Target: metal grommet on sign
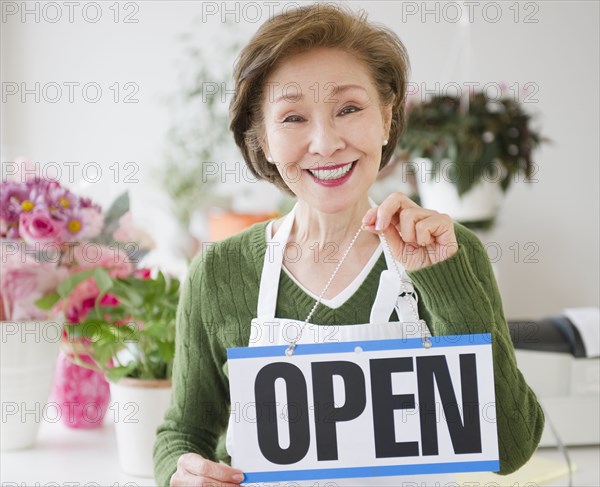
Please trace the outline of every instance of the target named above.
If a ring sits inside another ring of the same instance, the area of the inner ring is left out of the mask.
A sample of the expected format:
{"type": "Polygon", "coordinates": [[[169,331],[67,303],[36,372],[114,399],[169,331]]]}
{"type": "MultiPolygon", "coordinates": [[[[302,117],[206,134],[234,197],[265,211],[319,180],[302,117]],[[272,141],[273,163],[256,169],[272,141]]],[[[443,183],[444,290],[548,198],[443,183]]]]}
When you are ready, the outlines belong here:
{"type": "Polygon", "coordinates": [[[421,332],[423,347],[427,349],[431,348],[433,344],[430,340],[429,336],[425,333],[427,333],[427,327],[426,323],[423,319],[419,319],[418,322],[421,332]]]}

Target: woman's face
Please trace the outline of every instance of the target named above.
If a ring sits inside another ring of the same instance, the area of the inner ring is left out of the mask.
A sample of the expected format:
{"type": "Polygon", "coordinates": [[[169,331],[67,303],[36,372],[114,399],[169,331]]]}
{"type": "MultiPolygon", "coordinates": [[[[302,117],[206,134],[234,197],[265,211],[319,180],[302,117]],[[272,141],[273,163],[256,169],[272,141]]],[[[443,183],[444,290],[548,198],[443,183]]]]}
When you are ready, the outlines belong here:
{"type": "Polygon", "coordinates": [[[296,195],[310,206],[327,213],[340,211],[365,198],[378,173],[381,158],[383,141],[388,138],[391,115],[391,105],[382,109],[375,85],[366,66],[352,55],[339,49],[318,48],[292,56],[279,65],[266,81],[263,105],[265,137],[263,149],[267,157],[273,161],[285,182],[296,195]]]}

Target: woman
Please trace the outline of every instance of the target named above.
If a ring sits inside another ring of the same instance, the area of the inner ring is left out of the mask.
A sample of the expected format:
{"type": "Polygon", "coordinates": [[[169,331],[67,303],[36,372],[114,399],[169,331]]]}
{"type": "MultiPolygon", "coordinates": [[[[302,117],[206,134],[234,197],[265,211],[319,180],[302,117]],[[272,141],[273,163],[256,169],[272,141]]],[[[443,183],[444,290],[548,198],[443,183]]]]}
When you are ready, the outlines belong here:
{"type": "MultiPolygon", "coordinates": [[[[376,328],[370,326],[380,294],[380,275],[388,268],[403,267],[406,294],[378,310],[401,328],[418,311],[433,335],[492,333],[501,475],[522,467],[535,450],[545,424],[540,406],[518,370],[499,295],[484,248],[473,234],[441,213],[421,208],[401,193],[392,194],[376,208],[367,196],[379,170],[388,163],[403,129],[408,60],[404,46],[392,31],[368,23],[365,18],[331,6],[312,5],[274,17],[263,26],[240,54],[235,71],[236,90],[231,105],[231,128],[251,172],[298,197],[296,207],[284,218],[258,224],[236,236],[215,245],[192,263],[179,308],[173,403],[155,443],[155,475],[160,485],[238,485],[244,474],[218,460],[229,460],[223,448],[225,442],[231,452],[237,442],[230,436],[223,442],[230,410],[225,348],[291,342],[278,328],[274,335],[261,324],[261,314],[270,309],[274,319],[309,321],[321,325],[337,325],[342,339],[362,338],[376,328]],[[267,248],[271,242],[291,243],[278,258],[268,258],[267,248]],[[268,272],[276,278],[261,280],[268,272]]],[[[386,479],[362,479],[362,485],[383,485],[386,479]]]]}

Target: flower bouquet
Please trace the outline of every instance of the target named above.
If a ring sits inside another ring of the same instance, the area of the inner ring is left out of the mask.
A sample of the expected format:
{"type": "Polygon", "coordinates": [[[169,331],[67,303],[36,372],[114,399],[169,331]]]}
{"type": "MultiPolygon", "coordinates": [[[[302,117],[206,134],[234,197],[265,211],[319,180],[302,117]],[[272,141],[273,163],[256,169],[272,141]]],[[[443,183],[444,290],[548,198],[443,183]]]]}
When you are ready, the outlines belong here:
{"type": "Polygon", "coordinates": [[[45,417],[46,408],[62,334],[62,320],[50,310],[43,310],[36,305],[36,301],[47,293],[55,290],[72,272],[78,244],[98,237],[105,224],[101,209],[87,198],[80,198],[56,181],[36,177],[31,177],[20,181],[10,180],[0,182],[0,253],[2,264],[0,271],[0,319],[3,333],[2,348],[2,378],[1,382],[3,403],[10,411],[2,425],[2,450],[27,448],[34,445],[41,417],[45,417]],[[37,411],[34,415],[27,413],[37,411]]]}
{"type": "MultiPolygon", "coordinates": [[[[2,240],[2,282],[0,286],[2,318],[6,320],[23,320],[22,329],[32,328],[36,332],[38,347],[43,343],[55,353],[61,343],[62,352],[58,358],[51,399],[56,402],[63,423],[72,427],[95,427],[101,425],[110,399],[109,386],[103,374],[75,365],[69,359],[72,354],[62,322],[79,323],[84,319],[100,290],[92,280],[79,282],[68,297],[68,305],[64,309],[41,307],[36,302],[44,295],[55,292],[71,275],[90,269],[101,268],[113,277],[126,277],[136,272],[134,264],[144,253],[135,242],[118,241],[132,235],[128,194],[122,194],[104,216],[100,207],[87,198],[79,197],[56,181],[32,176],[22,181],[2,181],[2,203],[0,215],[0,236],[2,240]],[[46,320],[37,326],[30,320],[46,320]],[[45,331],[50,326],[53,332],[45,331]]],[[[11,366],[7,363],[3,370],[9,370],[11,366]]],[[[79,357],[80,361],[90,360],[85,357],[79,357]]],[[[52,371],[52,366],[48,365],[45,370],[52,371]]]]}
{"type": "Polygon", "coordinates": [[[2,241],[2,281],[0,285],[0,320],[31,320],[48,318],[48,314],[37,307],[34,302],[44,294],[53,289],[69,274],[68,263],[64,259],[70,246],[79,241],[96,237],[103,226],[103,217],[100,207],[86,198],[78,197],[55,181],[39,178],[33,178],[26,181],[5,181],[1,183],[0,208],[0,237],[2,241]]]}

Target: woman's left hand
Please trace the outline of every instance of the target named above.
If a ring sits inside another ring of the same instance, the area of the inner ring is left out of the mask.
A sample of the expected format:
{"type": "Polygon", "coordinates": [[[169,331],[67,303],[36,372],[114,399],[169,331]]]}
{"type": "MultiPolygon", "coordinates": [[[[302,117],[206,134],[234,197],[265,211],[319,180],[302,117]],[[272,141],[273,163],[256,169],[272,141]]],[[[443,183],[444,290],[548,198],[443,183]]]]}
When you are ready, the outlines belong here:
{"type": "Polygon", "coordinates": [[[362,219],[366,230],[376,234],[383,233],[387,240],[395,258],[401,262],[407,271],[414,271],[445,260],[449,258],[457,252],[458,246],[455,234],[453,221],[448,215],[422,208],[415,203],[402,193],[396,192],[387,197],[377,208],[371,208],[362,219]]]}

